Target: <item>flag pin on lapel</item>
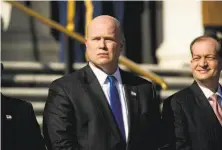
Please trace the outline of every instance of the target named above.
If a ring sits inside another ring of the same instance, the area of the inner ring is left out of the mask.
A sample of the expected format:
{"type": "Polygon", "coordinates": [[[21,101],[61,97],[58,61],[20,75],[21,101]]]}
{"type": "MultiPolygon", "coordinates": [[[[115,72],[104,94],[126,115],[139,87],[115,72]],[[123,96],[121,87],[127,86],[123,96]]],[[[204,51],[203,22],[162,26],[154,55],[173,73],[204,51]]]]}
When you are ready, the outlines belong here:
{"type": "Polygon", "coordinates": [[[137,94],[133,91],[131,91],[131,95],[136,96],[137,94]]]}
{"type": "Polygon", "coordinates": [[[6,119],[9,120],[13,119],[12,118],[12,116],[10,115],[6,115],[6,119]]]}

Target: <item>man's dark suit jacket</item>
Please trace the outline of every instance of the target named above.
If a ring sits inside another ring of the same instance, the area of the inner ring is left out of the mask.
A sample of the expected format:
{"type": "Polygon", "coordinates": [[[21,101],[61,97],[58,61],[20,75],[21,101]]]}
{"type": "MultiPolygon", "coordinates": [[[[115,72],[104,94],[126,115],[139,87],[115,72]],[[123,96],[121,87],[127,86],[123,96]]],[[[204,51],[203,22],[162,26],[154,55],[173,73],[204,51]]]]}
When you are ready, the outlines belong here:
{"type": "Polygon", "coordinates": [[[222,127],[219,122],[212,108],[204,94],[195,81],[190,87],[184,89],[170,97],[164,101],[163,111],[162,118],[163,116],[164,125],[166,128],[166,138],[170,146],[169,150],[174,150],[176,147],[176,150],[222,150],[222,127]]]}
{"type": "Polygon", "coordinates": [[[17,99],[9,97],[7,97],[1,94],[1,149],[4,150],[45,150],[45,146],[44,141],[41,135],[40,129],[35,116],[32,105],[30,103],[17,99]]]}
{"type": "Polygon", "coordinates": [[[54,81],[50,86],[49,93],[44,112],[43,123],[43,133],[49,150],[118,150],[157,150],[158,136],[160,117],[158,104],[155,97],[155,92],[151,83],[143,79],[126,72],[120,71],[121,76],[125,89],[127,103],[129,115],[129,142],[126,144],[119,131],[106,98],[100,85],[96,77],[88,64],[87,66],[73,73],[54,81]]]}

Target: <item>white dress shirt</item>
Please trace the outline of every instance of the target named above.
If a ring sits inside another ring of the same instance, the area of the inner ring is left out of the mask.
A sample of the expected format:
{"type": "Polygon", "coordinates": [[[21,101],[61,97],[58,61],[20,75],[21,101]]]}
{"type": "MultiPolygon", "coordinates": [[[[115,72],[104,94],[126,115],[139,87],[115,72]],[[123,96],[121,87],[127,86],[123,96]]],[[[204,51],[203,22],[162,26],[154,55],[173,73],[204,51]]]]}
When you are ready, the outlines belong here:
{"type": "Polygon", "coordinates": [[[208,99],[214,94],[218,95],[218,102],[221,107],[222,107],[222,90],[220,85],[218,85],[217,91],[218,92],[214,93],[209,89],[199,84],[198,85],[203,92],[206,98],[208,99]]]}
{"type": "MultiPolygon", "coordinates": [[[[116,71],[114,74],[111,75],[115,77],[118,82],[114,82],[118,85],[116,86],[119,93],[121,104],[123,117],[124,127],[125,131],[126,141],[128,140],[128,111],[126,99],[125,94],[124,86],[123,86],[121,77],[120,72],[118,67],[116,71]]],[[[89,65],[92,70],[97,78],[101,86],[109,104],[110,104],[110,97],[109,88],[110,86],[109,82],[107,78],[108,75],[100,69],[95,66],[95,65],[90,62],[89,61],[89,65]]]]}

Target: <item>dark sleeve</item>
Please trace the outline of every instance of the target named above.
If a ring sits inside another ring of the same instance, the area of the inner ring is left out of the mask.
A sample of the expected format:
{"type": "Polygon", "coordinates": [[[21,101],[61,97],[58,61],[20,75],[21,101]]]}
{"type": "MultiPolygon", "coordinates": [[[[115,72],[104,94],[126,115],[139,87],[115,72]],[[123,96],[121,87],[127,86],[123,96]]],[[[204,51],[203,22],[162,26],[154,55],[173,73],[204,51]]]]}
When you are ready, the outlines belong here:
{"type": "Polygon", "coordinates": [[[67,95],[64,91],[61,86],[55,83],[51,83],[53,84],[50,86],[47,100],[44,111],[43,118],[43,132],[47,147],[50,150],[72,150],[77,149],[77,144],[75,126],[74,110],[72,105],[67,95]]]}
{"type": "Polygon", "coordinates": [[[152,139],[146,139],[145,142],[150,142],[149,147],[146,147],[146,149],[151,149],[156,150],[161,147],[162,147],[161,129],[161,121],[160,108],[160,104],[156,94],[156,90],[154,86],[153,85],[149,83],[150,84],[145,84],[145,85],[142,89],[145,97],[141,97],[141,99],[143,99],[147,100],[148,104],[147,106],[143,106],[141,104],[141,111],[146,110],[145,107],[147,107],[147,111],[148,109],[149,111],[149,121],[150,119],[149,125],[146,125],[150,127],[146,127],[144,128],[149,128],[147,133],[146,131],[145,134],[150,134],[148,135],[144,135],[144,137],[152,137],[152,139]],[[152,141],[149,141],[150,140],[152,141]]]}
{"type": "Polygon", "coordinates": [[[23,133],[20,134],[23,135],[19,138],[24,138],[24,144],[27,149],[38,150],[46,150],[43,138],[41,134],[40,128],[38,123],[36,119],[36,118],[32,105],[29,103],[25,103],[26,105],[23,109],[25,110],[20,110],[25,113],[23,114],[22,114],[24,118],[25,119],[21,121],[22,127],[24,129],[23,131],[21,130],[23,133]],[[27,117],[24,117],[25,116],[27,117]],[[27,136],[24,136],[25,135],[27,136]]]}
{"type": "Polygon", "coordinates": [[[183,98],[187,96],[184,95],[184,97],[180,96],[181,97],[176,96],[172,97],[170,101],[165,104],[163,109],[163,119],[166,125],[166,130],[168,135],[167,138],[168,138],[170,143],[172,147],[177,149],[175,150],[192,150],[191,143],[189,136],[188,126],[184,110],[183,109],[181,101],[178,99],[185,99],[183,98]]]}
{"type": "Polygon", "coordinates": [[[163,133],[162,131],[163,135],[163,139],[165,144],[165,146],[164,150],[175,150],[176,148],[175,141],[174,124],[174,114],[171,106],[171,102],[172,96],[169,97],[163,101],[162,116],[162,121],[163,133]]]}

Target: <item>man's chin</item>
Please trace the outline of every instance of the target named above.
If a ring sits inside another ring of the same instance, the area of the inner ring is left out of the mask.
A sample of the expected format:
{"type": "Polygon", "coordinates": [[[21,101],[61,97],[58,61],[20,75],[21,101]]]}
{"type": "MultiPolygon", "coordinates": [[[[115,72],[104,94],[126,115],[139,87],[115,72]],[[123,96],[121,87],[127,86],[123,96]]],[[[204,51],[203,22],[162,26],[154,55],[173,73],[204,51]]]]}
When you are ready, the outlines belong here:
{"type": "Polygon", "coordinates": [[[211,78],[207,76],[203,77],[199,77],[195,79],[197,80],[204,83],[205,82],[207,82],[211,80],[211,78]]]}
{"type": "Polygon", "coordinates": [[[101,65],[105,65],[110,63],[110,60],[108,59],[103,58],[105,59],[100,59],[98,63],[101,65]]]}

